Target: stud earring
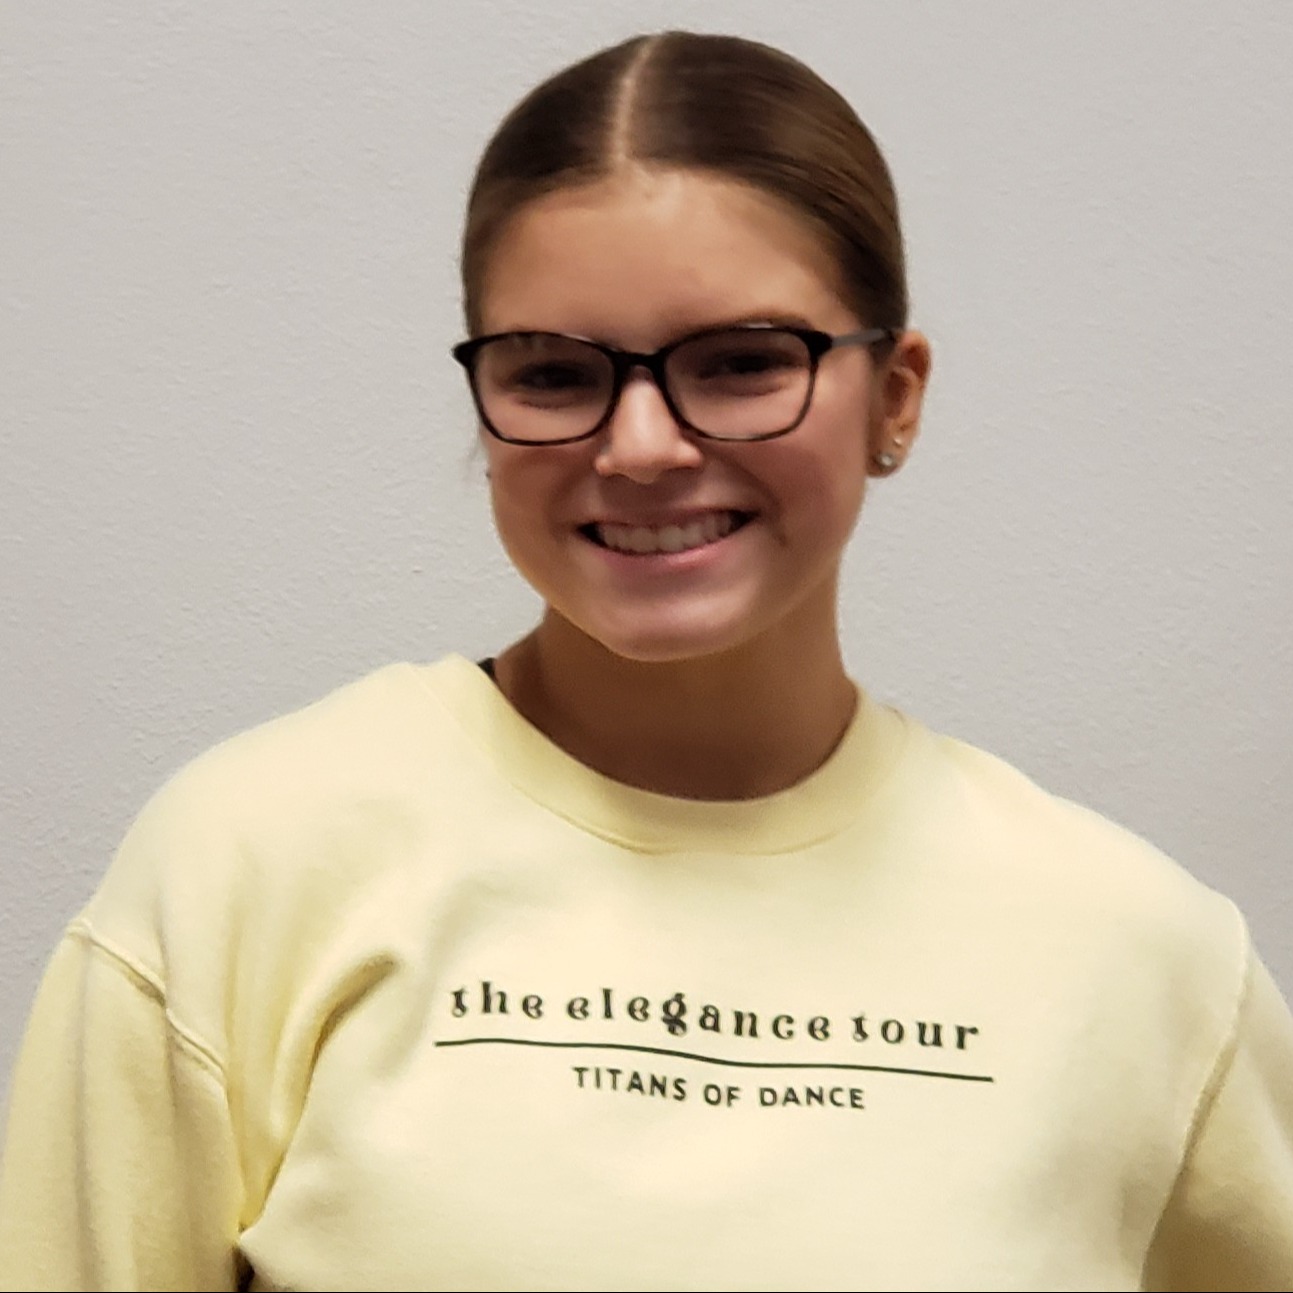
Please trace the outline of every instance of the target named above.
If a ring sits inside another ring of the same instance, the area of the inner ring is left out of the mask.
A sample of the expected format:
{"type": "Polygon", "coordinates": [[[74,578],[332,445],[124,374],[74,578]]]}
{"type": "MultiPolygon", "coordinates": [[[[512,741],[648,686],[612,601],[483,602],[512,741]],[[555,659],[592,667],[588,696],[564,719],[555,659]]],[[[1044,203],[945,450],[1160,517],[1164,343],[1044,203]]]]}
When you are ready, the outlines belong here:
{"type": "MultiPolygon", "coordinates": [[[[893,470],[898,464],[900,460],[896,454],[885,451],[881,451],[873,456],[873,461],[877,467],[886,472],[893,470]]],[[[903,437],[899,436],[894,438],[894,448],[900,450],[903,444],[903,437]]]]}

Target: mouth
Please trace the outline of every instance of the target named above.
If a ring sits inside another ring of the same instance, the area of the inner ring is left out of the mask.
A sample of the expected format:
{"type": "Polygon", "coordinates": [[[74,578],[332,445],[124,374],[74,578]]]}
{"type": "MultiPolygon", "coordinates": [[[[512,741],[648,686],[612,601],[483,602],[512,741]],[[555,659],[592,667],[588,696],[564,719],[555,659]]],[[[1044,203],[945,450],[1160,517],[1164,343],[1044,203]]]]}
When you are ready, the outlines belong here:
{"type": "Polygon", "coordinates": [[[674,523],[658,526],[620,524],[611,522],[592,522],[579,527],[579,533],[595,545],[624,555],[645,556],[680,553],[719,542],[742,528],[754,518],[754,513],[735,510],[719,510],[706,513],[682,524],[674,523]]]}

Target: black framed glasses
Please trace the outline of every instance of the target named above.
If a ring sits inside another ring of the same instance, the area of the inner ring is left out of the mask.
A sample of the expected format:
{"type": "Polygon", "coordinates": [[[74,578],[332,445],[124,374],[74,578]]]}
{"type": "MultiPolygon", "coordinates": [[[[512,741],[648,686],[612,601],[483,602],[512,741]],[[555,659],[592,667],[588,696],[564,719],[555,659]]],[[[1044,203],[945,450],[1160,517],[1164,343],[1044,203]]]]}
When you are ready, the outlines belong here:
{"type": "Polygon", "coordinates": [[[477,337],[454,346],[452,356],[466,369],[480,420],[488,432],[504,442],[525,445],[562,445],[593,437],[611,420],[627,380],[636,367],[646,368],[678,425],[699,436],[720,441],[758,442],[790,433],[804,420],[812,400],[819,363],[830,350],[847,345],[872,346],[897,336],[893,329],[879,327],[838,335],[807,328],[757,324],[714,328],[689,334],[651,353],[626,351],[581,337],[542,331],[519,331],[477,337]]]}

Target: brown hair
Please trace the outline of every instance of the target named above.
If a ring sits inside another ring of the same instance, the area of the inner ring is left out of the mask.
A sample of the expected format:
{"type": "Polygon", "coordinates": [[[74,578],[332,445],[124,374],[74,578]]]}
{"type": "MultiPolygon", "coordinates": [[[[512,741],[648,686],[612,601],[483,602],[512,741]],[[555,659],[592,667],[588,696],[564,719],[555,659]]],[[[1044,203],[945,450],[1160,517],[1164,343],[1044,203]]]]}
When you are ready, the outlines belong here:
{"type": "Polygon", "coordinates": [[[633,38],[567,67],[531,91],[503,121],[481,157],[468,203],[462,253],[463,300],[467,324],[472,333],[479,331],[481,286],[488,255],[510,219],[529,202],[557,189],[593,182],[630,164],[702,170],[744,182],[783,201],[819,230],[834,254],[846,299],[865,324],[903,329],[908,307],[903,246],[896,197],[888,168],[874,140],[847,102],[812,70],[790,56],[765,44],[734,37],[672,31],[633,38]]]}

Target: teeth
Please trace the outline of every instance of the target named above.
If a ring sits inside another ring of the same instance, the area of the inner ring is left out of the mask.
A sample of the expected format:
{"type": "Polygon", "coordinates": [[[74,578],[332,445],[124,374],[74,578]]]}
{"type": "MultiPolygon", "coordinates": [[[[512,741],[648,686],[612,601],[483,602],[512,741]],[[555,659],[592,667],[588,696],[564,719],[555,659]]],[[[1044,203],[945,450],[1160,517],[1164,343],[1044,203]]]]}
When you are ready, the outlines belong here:
{"type": "Polygon", "coordinates": [[[715,542],[731,533],[736,526],[736,516],[730,512],[708,514],[684,526],[669,525],[658,528],[609,524],[602,524],[595,527],[598,539],[607,547],[619,551],[645,555],[655,553],[677,553],[715,542]]]}

